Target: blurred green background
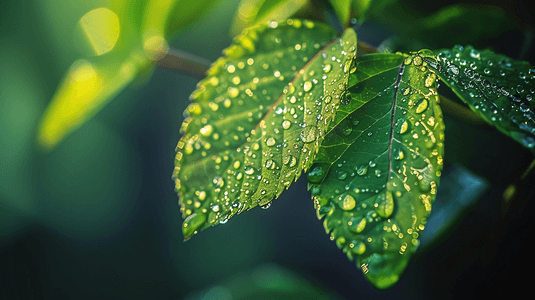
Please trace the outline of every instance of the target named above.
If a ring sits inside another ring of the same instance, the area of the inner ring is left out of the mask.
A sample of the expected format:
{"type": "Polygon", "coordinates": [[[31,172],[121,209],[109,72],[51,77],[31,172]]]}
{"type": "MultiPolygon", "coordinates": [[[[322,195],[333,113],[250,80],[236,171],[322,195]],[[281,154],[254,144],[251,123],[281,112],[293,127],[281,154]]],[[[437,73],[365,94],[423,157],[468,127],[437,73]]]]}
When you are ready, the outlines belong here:
{"type": "MultiPolygon", "coordinates": [[[[73,32],[79,19],[89,10],[107,5],[108,1],[20,0],[3,2],[0,6],[0,273],[0,299],[400,299],[450,299],[455,297],[494,296],[529,290],[533,269],[530,241],[534,231],[532,221],[535,177],[531,174],[519,186],[507,211],[501,196],[508,185],[515,182],[534,157],[531,153],[491,128],[464,123],[446,114],[446,164],[433,215],[433,226],[429,226],[420,248],[400,282],[390,291],[378,292],[367,283],[359,270],[329,239],[316,215],[303,177],[266,210],[254,209],[183,242],[180,213],[171,179],[176,145],[185,107],[198,79],[160,68],[141,74],[90,120],[48,152],[40,150],[36,141],[38,123],[69,67],[81,55],[73,39],[73,32]]],[[[427,35],[410,26],[417,16],[430,15],[446,5],[470,2],[477,12],[485,3],[499,7],[505,22],[492,30],[494,34],[484,35],[475,30],[473,44],[480,47],[491,47],[501,53],[533,62],[533,11],[528,8],[529,1],[382,1],[399,3],[403,9],[384,10],[384,16],[415,37],[427,35]]],[[[239,0],[219,0],[195,22],[186,26],[169,40],[170,46],[214,61],[231,42],[230,31],[239,0]]],[[[382,42],[397,32],[387,22],[372,18],[357,29],[359,38],[376,46],[381,44],[418,51],[419,43],[382,42]]],[[[450,47],[457,43],[465,43],[467,32],[453,31],[453,24],[447,31],[428,34],[429,47],[450,47]]],[[[480,20],[464,20],[458,26],[466,30],[472,24],[490,22],[483,15],[480,20]]]]}

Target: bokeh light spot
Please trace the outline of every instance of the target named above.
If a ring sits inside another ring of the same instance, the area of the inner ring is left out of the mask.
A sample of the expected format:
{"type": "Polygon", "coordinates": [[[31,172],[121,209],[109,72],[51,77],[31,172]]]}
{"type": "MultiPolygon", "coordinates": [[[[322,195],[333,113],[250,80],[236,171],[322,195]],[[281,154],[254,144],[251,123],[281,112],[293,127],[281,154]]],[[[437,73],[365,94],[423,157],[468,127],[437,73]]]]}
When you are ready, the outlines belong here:
{"type": "Polygon", "coordinates": [[[90,11],[83,16],[79,21],[79,24],[96,55],[101,55],[111,51],[114,47],[120,35],[120,24],[118,16],[114,12],[106,8],[102,7],[90,11]]]}

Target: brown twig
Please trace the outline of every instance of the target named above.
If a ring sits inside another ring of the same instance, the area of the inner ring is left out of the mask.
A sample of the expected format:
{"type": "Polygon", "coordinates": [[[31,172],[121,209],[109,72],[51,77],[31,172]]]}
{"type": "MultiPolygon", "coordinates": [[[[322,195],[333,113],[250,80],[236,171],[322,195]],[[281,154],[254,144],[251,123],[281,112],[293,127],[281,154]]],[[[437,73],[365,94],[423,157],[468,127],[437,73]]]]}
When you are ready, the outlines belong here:
{"type": "Polygon", "coordinates": [[[468,108],[440,94],[440,105],[443,111],[450,114],[454,116],[458,119],[465,122],[477,125],[489,125],[485,120],[468,108]]]}
{"type": "Polygon", "coordinates": [[[169,50],[166,56],[156,62],[157,66],[170,70],[189,75],[193,77],[201,79],[205,77],[206,73],[211,63],[209,60],[199,57],[189,53],[174,49],[169,49],[169,50]]]}

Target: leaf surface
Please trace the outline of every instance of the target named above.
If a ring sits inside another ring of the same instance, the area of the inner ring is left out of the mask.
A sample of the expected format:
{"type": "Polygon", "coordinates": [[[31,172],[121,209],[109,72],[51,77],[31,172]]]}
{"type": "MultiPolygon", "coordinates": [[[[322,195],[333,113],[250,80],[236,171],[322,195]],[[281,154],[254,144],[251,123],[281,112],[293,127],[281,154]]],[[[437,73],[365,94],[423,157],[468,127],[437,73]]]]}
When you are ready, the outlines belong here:
{"type": "Polygon", "coordinates": [[[236,38],[234,44],[224,51],[224,56],[216,61],[208,72],[208,77],[200,82],[191,97],[193,102],[185,112],[189,116],[182,126],[184,134],[177,146],[176,166],[173,175],[178,193],[184,218],[183,231],[185,238],[203,229],[226,221],[236,214],[259,205],[266,205],[299,177],[302,171],[309,168],[320,144],[340,102],[341,95],[345,92],[351,64],[356,50],[356,34],[349,28],[340,39],[336,37],[337,33],[330,27],[308,21],[289,20],[281,24],[275,22],[250,28],[236,38]]]}
{"type": "Polygon", "coordinates": [[[442,167],[444,125],[436,91],[436,75],[429,71],[423,57],[434,56],[426,50],[411,56],[395,54],[370,54],[357,58],[357,71],[350,76],[349,90],[351,98],[347,104],[341,105],[329,132],[322,143],[314,164],[307,176],[319,219],[323,218],[325,230],[350,259],[358,259],[358,264],[372,284],[381,289],[389,287],[396,283],[418,245],[418,237],[424,228],[434,200],[442,167]]]}
{"type": "Polygon", "coordinates": [[[348,22],[350,17],[352,0],[329,0],[330,3],[343,26],[344,26],[349,23],[348,22]]]}
{"type": "Polygon", "coordinates": [[[513,59],[489,50],[479,51],[470,46],[465,47],[457,46],[451,49],[437,51],[438,62],[429,64],[439,77],[474,111],[489,123],[498,129],[534,152],[535,148],[535,68],[527,62],[513,59]]]}

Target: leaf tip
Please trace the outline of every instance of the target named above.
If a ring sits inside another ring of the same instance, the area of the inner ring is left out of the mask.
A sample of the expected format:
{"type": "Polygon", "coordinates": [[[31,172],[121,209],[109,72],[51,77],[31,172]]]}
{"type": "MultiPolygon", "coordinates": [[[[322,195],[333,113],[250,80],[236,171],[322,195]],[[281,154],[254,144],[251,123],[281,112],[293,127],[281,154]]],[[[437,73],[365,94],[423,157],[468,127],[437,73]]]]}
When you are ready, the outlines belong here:
{"type": "Polygon", "coordinates": [[[206,216],[203,214],[198,214],[194,213],[190,215],[184,220],[182,227],[182,230],[185,240],[189,240],[192,236],[198,232],[198,229],[202,227],[206,220],[206,216]]]}
{"type": "Polygon", "coordinates": [[[399,280],[401,275],[407,267],[409,259],[409,256],[404,255],[397,253],[374,253],[359,259],[359,265],[365,275],[365,276],[374,287],[380,290],[386,290],[394,286],[399,280]]]}

